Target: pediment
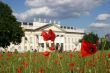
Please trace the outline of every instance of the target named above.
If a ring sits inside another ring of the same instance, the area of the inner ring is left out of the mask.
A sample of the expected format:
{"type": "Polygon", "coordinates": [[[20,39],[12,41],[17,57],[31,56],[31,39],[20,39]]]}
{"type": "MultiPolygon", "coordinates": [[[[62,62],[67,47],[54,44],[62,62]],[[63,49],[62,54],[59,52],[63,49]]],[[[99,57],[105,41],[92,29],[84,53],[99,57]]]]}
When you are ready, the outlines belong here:
{"type": "Polygon", "coordinates": [[[42,31],[49,31],[47,30],[52,29],[53,31],[60,32],[66,32],[57,25],[53,24],[49,24],[47,25],[46,25],[35,30],[42,31]]]}
{"type": "Polygon", "coordinates": [[[52,29],[54,31],[63,31],[61,29],[53,25],[53,26],[48,27],[43,30],[45,31],[49,31],[47,30],[52,29]]]}

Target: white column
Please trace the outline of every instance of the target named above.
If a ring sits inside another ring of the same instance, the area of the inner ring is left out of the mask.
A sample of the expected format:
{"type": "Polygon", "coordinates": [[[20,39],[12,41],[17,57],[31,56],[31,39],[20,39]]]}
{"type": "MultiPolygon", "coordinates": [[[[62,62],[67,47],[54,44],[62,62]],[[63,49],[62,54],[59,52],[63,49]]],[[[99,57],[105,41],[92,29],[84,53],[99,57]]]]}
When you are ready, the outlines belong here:
{"type": "Polygon", "coordinates": [[[25,37],[23,37],[22,39],[21,48],[23,52],[25,48],[25,46],[24,48],[25,44],[25,37]]]}
{"type": "Polygon", "coordinates": [[[34,34],[34,43],[33,48],[35,51],[36,47],[36,34],[34,34]]]}

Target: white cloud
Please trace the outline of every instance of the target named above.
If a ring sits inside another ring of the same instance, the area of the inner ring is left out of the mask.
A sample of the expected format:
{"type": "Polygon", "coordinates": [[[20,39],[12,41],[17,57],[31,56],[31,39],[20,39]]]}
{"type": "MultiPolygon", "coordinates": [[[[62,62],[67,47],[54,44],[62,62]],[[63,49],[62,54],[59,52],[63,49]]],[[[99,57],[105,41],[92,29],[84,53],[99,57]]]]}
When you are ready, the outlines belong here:
{"type": "Polygon", "coordinates": [[[101,14],[96,17],[96,20],[100,21],[104,21],[108,19],[110,16],[110,14],[108,14],[104,13],[106,14],[101,14]]]}
{"type": "Polygon", "coordinates": [[[78,17],[82,15],[88,15],[91,9],[95,7],[100,5],[101,3],[102,5],[103,0],[26,0],[25,5],[29,7],[30,8],[26,11],[22,12],[18,14],[19,13],[14,13],[16,17],[20,20],[24,20],[28,19],[32,17],[43,16],[45,17],[48,16],[46,17],[65,18],[78,17]]]}
{"type": "Polygon", "coordinates": [[[98,22],[90,24],[90,27],[93,28],[106,28],[104,29],[109,28],[110,30],[110,25],[105,23],[99,23],[98,22]]]}
{"type": "Polygon", "coordinates": [[[87,30],[87,31],[96,33],[100,36],[104,36],[105,34],[110,33],[110,25],[106,23],[102,22],[104,23],[100,22],[93,22],[95,23],[91,23],[88,29],[87,30]]]}
{"type": "Polygon", "coordinates": [[[28,18],[29,17],[31,17],[35,15],[45,15],[43,14],[47,15],[51,12],[50,11],[47,7],[44,7],[40,8],[32,8],[22,13],[18,14],[19,13],[14,13],[14,15],[18,17],[22,20],[24,20],[28,18]]]}

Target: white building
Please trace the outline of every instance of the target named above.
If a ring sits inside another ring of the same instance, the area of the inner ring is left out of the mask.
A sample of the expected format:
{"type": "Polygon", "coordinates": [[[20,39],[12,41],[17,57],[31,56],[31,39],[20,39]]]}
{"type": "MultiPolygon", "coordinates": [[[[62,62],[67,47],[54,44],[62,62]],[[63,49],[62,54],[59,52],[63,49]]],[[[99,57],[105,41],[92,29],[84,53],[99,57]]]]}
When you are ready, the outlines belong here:
{"type": "MultiPolygon", "coordinates": [[[[52,23],[50,20],[50,23],[43,22],[39,21],[39,22],[34,21],[33,23],[24,23],[26,22],[20,23],[23,25],[21,25],[25,31],[25,37],[22,38],[22,42],[18,45],[15,45],[11,44],[8,48],[9,51],[14,51],[16,48],[19,52],[23,52],[31,50],[31,51],[36,49],[37,51],[41,52],[47,50],[48,50],[46,43],[43,39],[42,35],[41,37],[41,32],[44,31],[49,31],[47,30],[51,29],[55,32],[56,36],[56,38],[54,42],[55,42],[56,47],[57,47],[59,43],[60,47],[62,47],[63,51],[71,51],[69,50],[73,51],[76,48],[77,51],[79,51],[81,46],[81,42],[80,44],[79,39],[81,39],[83,36],[85,32],[84,29],[81,29],[74,27],[61,26],[61,25],[54,23],[56,22],[52,23]]],[[[51,43],[53,42],[49,41],[49,45],[51,45],[51,43]]]]}

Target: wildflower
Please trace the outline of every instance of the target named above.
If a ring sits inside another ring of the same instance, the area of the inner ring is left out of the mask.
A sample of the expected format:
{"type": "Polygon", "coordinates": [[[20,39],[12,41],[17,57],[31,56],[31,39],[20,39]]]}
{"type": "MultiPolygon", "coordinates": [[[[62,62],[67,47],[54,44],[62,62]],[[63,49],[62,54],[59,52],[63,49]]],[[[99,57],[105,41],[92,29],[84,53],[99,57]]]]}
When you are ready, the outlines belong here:
{"type": "Polygon", "coordinates": [[[74,63],[71,63],[69,64],[71,73],[73,73],[74,67],[74,63]]]}
{"type": "Polygon", "coordinates": [[[54,51],[56,49],[53,47],[48,48],[52,51],[54,51]]]}
{"type": "Polygon", "coordinates": [[[83,40],[81,46],[81,51],[82,57],[90,56],[91,55],[95,54],[97,50],[96,49],[96,45],[93,44],[93,43],[85,41],[86,40],[83,40]]]}
{"type": "Polygon", "coordinates": [[[60,60],[64,58],[60,55],[58,55],[58,57],[60,60]]]}
{"type": "Polygon", "coordinates": [[[91,68],[92,67],[94,67],[97,63],[97,61],[95,60],[90,60],[86,62],[87,66],[91,68]]]}
{"type": "Polygon", "coordinates": [[[10,57],[13,55],[10,53],[8,53],[7,56],[10,57]]]}
{"type": "Polygon", "coordinates": [[[18,73],[22,73],[23,68],[22,70],[22,68],[24,67],[20,66],[18,69],[18,73]]]}
{"type": "Polygon", "coordinates": [[[25,68],[27,68],[28,64],[28,62],[24,62],[22,63],[25,68]]]}
{"type": "Polygon", "coordinates": [[[44,31],[40,34],[43,36],[44,41],[48,41],[49,39],[49,35],[45,32],[44,31]]]}
{"type": "Polygon", "coordinates": [[[49,38],[49,40],[54,41],[56,36],[55,35],[55,34],[50,28],[48,32],[49,38]]]}
{"type": "Polygon", "coordinates": [[[71,60],[73,58],[73,54],[71,53],[69,55],[71,60]]]}
{"type": "Polygon", "coordinates": [[[48,33],[47,33],[43,31],[41,34],[43,37],[44,41],[48,41],[49,40],[54,41],[56,36],[55,37],[55,33],[50,29],[49,29],[48,33]]]}
{"type": "Polygon", "coordinates": [[[42,68],[41,67],[39,73],[44,73],[44,69],[42,68]]]}
{"type": "Polygon", "coordinates": [[[95,57],[98,59],[102,58],[101,57],[101,55],[99,54],[95,57]]]}
{"type": "Polygon", "coordinates": [[[77,67],[78,72],[82,73],[81,70],[81,68],[79,67],[77,67]]]}
{"type": "Polygon", "coordinates": [[[54,63],[57,64],[58,64],[58,60],[54,60],[54,63]]]}
{"type": "Polygon", "coordinates": [[[104,53],[103,52],[101,56],[103,60],[104,59],[106,58],[106,54],[104,53]]]}
{"type": "Polygon", "coordinates": [[[72,66],[70,69],[71,73],[73,73],[74,69],[72,66]]]}
{"type": "Polygon", "coordinates": [[[110,53],[108,53],[108,57],[110,58],[110,53]]]}
{"type": "Polygon", "coordinates": [[[0,60],[2,58],[2,54],[0,54],[0,60]]]}
{"type": "Polygon", "coordinates": [[[43,55],[47,57],[50,55],[50,52],[46,51],[42,53],[44,54],[43,55]]]}
{"type": "Polygon", "coordinates": [[[74,63],[70,63],[69,66],[72,67],[74,66],[74,63]]]}
{"type": "Polygon", "coordinates": [[[12,58],[9,57],[7,58],[6,59],[6,60],[10,60],[12,58]]]}

